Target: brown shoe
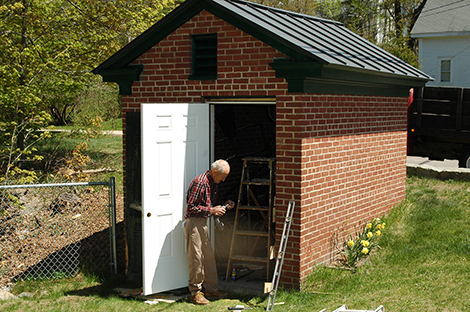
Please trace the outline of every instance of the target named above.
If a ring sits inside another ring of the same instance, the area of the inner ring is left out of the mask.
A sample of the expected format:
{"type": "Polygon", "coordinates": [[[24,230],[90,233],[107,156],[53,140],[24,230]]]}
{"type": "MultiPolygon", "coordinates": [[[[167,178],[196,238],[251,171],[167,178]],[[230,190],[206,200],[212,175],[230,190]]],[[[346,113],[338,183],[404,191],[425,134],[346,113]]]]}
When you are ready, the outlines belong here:
{"type": "Polygon", "coordinates": [[[210,291],[206,290],[206,297],[215,299],[219,299],[227,297],[227,293],[222,292],[218,290],[212,291],[210,291]]]}
{"type": "Polygon", "coordinates": [[[204,297],[204,293],[200,292],[199,292],[194,295],[191,295],[190,300],[193,303],[199,305],[210,305],[210,302],[204,297]]]}

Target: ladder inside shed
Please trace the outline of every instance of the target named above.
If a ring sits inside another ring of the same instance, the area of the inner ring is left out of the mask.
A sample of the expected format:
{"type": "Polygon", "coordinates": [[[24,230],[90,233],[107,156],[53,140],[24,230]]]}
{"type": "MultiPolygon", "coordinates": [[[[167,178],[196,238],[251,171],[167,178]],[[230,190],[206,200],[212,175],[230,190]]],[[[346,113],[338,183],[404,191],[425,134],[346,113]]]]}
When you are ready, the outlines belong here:
{"type": "Polygon", "coordinates": [[[226,274],[226,281],[230,279],[233,263],[256,263],[266,265],[266,280],[269,280],[270,268],[270,260],[274,258],[274,252],[272,252],[273,220],[275,180],[275,158],[256,158],[248,157],[243,159],[243,165],[241,177],[240,189],[237,202],[236,212],[231,241],[226,274]],[[261,255],[254,253],[259,244],[265,244],[265,254],[261,255]],[[252,221],[253,214],[259,219],[256,223],[252,221]],[[240,244],[245,247],[240,249],[240,244]]]}

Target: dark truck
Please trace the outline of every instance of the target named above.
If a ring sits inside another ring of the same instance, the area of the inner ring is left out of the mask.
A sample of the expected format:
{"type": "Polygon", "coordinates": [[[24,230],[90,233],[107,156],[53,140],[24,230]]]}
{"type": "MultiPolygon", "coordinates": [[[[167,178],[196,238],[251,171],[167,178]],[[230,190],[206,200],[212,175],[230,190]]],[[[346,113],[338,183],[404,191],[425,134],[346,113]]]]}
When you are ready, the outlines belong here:
{"type": "Polygon", "coordinates": [[[470,88],[434,87],[425,87],[412,90],[409,101],[408,108],[408,155],[427,157],[432,160],[454,159],[458,159],[459,163],[459,167],[470,168],[470,88]]]}

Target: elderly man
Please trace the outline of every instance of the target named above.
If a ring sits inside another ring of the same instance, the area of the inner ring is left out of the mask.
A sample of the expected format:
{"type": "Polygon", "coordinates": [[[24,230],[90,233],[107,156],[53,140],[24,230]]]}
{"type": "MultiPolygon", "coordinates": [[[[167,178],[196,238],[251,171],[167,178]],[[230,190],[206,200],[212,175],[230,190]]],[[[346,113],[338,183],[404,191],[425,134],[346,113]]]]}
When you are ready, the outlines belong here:
{"type": "MultiPolygon", "coordinates": [[[[225,215],[225,208],[219,205],[217,194],[218,184],[226,179],[230,171],[230,165],[224,160],[218,160],[211,164],[211,169],[193,179],[189,187],[186,199],[187,207],[185,215],[185,220],[184,231],[186,239],[186,245],[189,273],[189,280],[188,287],[191,293],[190,299],[194,304],[207,305],[211,303],[205,298],[215,299],[222,298],[228,295],[218,290],[218,280],[216,264],[209,236],[207,224],[207,219],[212,215],[219,217],[225,215]],[[202,291],[203,286],[206,296],[202,291]]],[[[226,200],[227,209],[232,209],[235,205],[233,201],[226,200]]]]}

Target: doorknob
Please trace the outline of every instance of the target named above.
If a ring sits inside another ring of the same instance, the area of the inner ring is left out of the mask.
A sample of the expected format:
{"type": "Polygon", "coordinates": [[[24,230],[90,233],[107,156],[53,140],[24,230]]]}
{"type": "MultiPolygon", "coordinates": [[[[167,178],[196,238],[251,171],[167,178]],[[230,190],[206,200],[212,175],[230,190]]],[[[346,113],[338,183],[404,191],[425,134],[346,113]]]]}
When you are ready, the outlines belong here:
{"type": "Polygon", "coordinates": [[[147,212],[147,217],[150,217],[151,215],[150,211],[148,214],[147,212]]]}

